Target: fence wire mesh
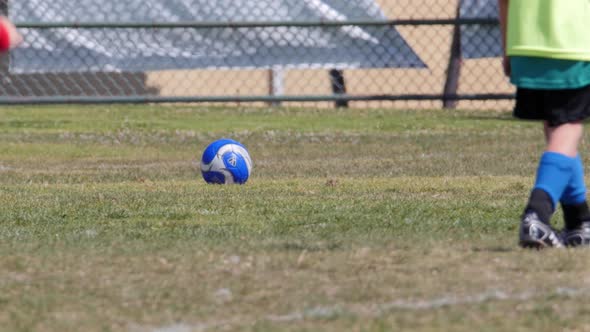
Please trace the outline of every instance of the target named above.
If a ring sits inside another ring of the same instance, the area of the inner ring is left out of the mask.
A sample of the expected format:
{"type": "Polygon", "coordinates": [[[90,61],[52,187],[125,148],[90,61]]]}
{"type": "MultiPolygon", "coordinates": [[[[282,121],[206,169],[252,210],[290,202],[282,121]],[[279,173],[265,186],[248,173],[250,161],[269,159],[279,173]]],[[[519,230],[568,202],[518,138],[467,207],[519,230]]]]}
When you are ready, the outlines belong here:
{"type": "Polygon", "coordinates": [[[127,0],[79,0],[0,0],[0,7],[18,26],[25,39],[24,45],[1,58],[0,102],[111,102],[184,101],[266,104],[368,107],[409,107],[420,108],[463,107],[509,108],[513,91],[501,70],[495,0],[255,0],[127,0]]]}

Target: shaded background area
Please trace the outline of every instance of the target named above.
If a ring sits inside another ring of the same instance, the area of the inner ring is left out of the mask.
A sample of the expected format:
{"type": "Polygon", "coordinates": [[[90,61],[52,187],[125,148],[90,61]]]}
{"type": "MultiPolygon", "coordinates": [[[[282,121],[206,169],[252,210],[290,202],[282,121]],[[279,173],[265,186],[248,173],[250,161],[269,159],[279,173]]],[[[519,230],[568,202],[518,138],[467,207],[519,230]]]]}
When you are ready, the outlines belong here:
{"type": "MultiPolygon", "coordinates": [[[[149,86],[147,82],[148,76],[145,72],[123,72],[119,73],[111,72],[57,73],[12,74],[9,69],[10,57],[8,53],[0,54],[0,96],[32,97],[41,96],[86,96],[90,95],[101,96],[134,95],[155,95],[159,94],[158,88],[149,86]]],[[[0,12],[8,17],[10,0],[0,0],[0,12]]]]}
{"type": "MultiPolygon", "coordinates": [[[[428,68],[349,68],[334,70],[327,68],[306,67],[281,69],[273,68],[207,69],[182,69],[154,70],[136,73],[89,72],[68,74],[62,73],[14,75],[7,73],[7,60],[5,55],[2,60],[2,81],[0,85],[0,94],[4,96],[114,96],[199,97],[215,96],[236,97],[259,96],[293,96],[328,95],[339,93],[355,96],[431,96],[442,95],[444,91],[453,94],[511,94],[513,90],[502,73],[499,58],[490,57],[467,59],[462,59],[459,39],[461,30],[451,24],[441,25],[399,25],[395,28],[428,68]]],[[[459,0],[377,0],[378,4],[386,19],[402,20],[454,19],[460,15],[459,0]]],[[[506,109],[511,107],[512,100],[449,101],[443,98],[431,100],[415,100],[393,101],[353,101],[345,104],[354,107],[390,107],[435,108],[446,107],[506,109]]],[[[497,47],[497,37],[491,29],[489,36],[472,35],[471,42],[477,45],[480,37],[479,49],[484,53],[497,47]]],[[[334,102],[284,102],[286,106],[306,106],[333,107],[334,102]]],[[[374,28],[374,34],[381,38],[388,33],[389,25],[374,28]]],[[[85,53],[71,53],[71,58],[77,61],[84,61],[85,53]]],[[[387,53],[375,52],[374,60],[382,59],[387,53]]],[[[4,11],[7,7],[7,0],[0,0],[4,11]]],[[[299,37],[295,35],[288,35],[285,42],[299,37]]],[[[259,102],[254,105],[267,105],[259,102]]]]}

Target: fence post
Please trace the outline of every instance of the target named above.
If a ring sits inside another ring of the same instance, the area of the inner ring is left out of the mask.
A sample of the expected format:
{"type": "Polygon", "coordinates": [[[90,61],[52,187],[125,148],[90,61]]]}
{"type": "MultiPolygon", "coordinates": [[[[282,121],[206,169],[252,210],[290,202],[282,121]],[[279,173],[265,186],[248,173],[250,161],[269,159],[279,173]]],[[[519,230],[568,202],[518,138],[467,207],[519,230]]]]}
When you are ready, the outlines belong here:
{"type": "MultiPolygon", "coordinates": [[[[269,83],[270,81],[269,90],[269,94],[272,96],[280,96],[284,94],[284,69],[277,67],[273,67],[269,69],[269,83]]],[[[274,107],[278,107],[282,105],[280,101],[274,101],[269,104],[274,107]]]]}
{"type": "MultiPolygon", "coordinates": [[[[342,70],[335,69],[331,69],[329,72],[331,85],[333,94],[338,95],[346,95],[346,88],[343,74],[342,70]]],[[[338,100],[334,102],[336,108],[348,108],[349,104],[347,100],[338,100]]]]}
{"type": "MultiPolygon", "coordinates": [[[[457,100],[448,98],[451,95],[457,95],[459,81],[460,77],[462,57],[461,46],[461,24],[455,23],[453,33],[449,61],[447,68],[447,75],[443,93],[443,108],[447,108],[452,109],[456,108],[457,100]]],[[[460,19],[460,2],[458,2],[457,6],[455,19],[460,19]]]]}

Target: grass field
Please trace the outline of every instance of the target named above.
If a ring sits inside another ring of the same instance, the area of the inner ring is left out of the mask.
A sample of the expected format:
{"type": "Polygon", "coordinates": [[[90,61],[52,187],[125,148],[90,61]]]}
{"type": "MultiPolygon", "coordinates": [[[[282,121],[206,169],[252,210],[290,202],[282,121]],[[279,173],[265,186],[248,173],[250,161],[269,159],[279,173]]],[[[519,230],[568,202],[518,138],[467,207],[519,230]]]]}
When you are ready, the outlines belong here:
{"type": "MultiPolygon", "coordinates": [[[[543,139],[539,124],[511,121],[510,114],[492,111],[442,111],[210,108],[186,106],[59,106],[0,108],[0,331],[148,331],[171,332],[234,330],[245,331],[441,331],[590,331],[590,250],[526,251],[515,246],[518,219],[532,182],[543,139]],[[209,142],[222,136],[236,139],[248,146],[256,168],[245,186],[206,186],[197,170],[201,152],[209,142]]],[[[561,224],[559,211],[554,219],[561,224]]]]}

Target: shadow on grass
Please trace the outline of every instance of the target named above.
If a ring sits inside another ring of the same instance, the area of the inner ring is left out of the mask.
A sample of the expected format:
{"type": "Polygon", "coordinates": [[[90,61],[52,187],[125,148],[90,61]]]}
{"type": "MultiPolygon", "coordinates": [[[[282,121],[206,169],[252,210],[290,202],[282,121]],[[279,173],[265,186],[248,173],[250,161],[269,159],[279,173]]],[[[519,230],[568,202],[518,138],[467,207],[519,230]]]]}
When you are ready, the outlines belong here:
{"type": "Polygon", "coordinates": [[[479,247],[475,247],[471,250],[474,252],[487,252],[504,253],[513,252],[518,249],[516,245],[512,246],[499,246],[479,247]]]}

